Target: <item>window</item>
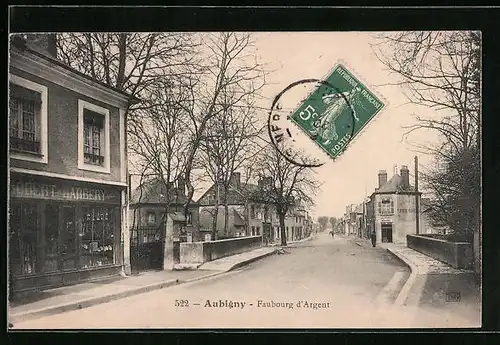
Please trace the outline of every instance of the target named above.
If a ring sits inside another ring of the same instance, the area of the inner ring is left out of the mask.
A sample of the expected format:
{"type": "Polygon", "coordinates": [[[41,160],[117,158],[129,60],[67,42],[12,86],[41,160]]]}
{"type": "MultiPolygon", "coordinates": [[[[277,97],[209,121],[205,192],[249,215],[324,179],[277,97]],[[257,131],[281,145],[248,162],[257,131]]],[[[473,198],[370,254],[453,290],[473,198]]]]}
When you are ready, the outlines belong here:
{"type": "Polygon", "coordinates": [[[12,158],[44,163],[48,163],[47,124],[47,87],[11,74],[9,86],[10,91],[9,104],[9,138],[11,154],[12,158]]]}
{"type": "Polygon", "coordinates": [[[147,222],[150,226],[151,225],[156,223],[156,214],[153,212],[148,212],[147,215],[147,222]]]}
{"type": "Polygon", "coordinates": [[[256,217],[255,210],[255,206],[252,205],[250,209],[250,215],[251,219],[257,218],[256,217]]]}
{"type": "Polygon", "coordinates": [[[390,215],[394,214],[394,201],[391,199],[384,199],[378,202],[378,214],[383,215],[390,215]]]}
{"type": "Polygon", "coordinates": [[[13,203],[10,210],[10,231],[9,250],[10,268],[14,275],[19,275],[32,274],[38,271],[37,249],[38,245],[38,214],[37,205],[33,203],[13,203]]]}
{"type": "Polygon", "coordinates": [[[257,219],[261,220],[262,218],[262,213],[261,212],[257,212],[257,219]]]}
{"type": "Polygon", "coordinates": [[[84,159],[85,163],[89,164],[93,164],[101,166],[103,165],[104,161],[102,140],[104,128],[104,116],[100,114],[84,109],[84,159]]]}
{"type": "Polygon", "coordinates": [[[192,225],[192,214],[193,213],[189,212],[187,213],[187,217],[186,221],[187,225],[192,225]]]}
{"type": "Polygon", "coordinates": [[[113,248],[113,231],[111,210],[106,207],[84,207],[82,224],[81,243],[82,254],[81,258],[82,264],[82,268],[101,266],[114,263],[113,248]]]}
{"type": "Polygon", "coordinates": [[[106,173],[110,173],[110,143],[109,110],[104,108],[78,99],[79,137],[79,150],[78,165],[79,169],[106,173]]]}

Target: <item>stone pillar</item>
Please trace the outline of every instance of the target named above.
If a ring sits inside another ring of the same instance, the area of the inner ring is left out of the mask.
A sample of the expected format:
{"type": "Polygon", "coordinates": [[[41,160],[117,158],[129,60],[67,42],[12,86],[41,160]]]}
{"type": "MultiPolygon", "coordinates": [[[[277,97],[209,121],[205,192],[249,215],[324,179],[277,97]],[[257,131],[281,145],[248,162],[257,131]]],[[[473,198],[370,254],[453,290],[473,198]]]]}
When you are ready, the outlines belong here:
{"type": "Polygon", "coordinates": [[[123,251],[123,256],[122,275],[131,275],[130,249],[130,234],[129,221],[128,223],[129,217],[129,208],[128,203],[125,203],[127,190],[122,191],[122,209],[121,236],[123,243],[122,249],[123,251]]]}
{"type": "Polygon", "coordinates": [[[174,266],[174,248],[173,244],[174,238],[174,224],[172,218],[169,216],[167,216],[165,228],[165,237],[164,256],[164,260],[163,269],[168,271],[173,270],[174,266]]]}

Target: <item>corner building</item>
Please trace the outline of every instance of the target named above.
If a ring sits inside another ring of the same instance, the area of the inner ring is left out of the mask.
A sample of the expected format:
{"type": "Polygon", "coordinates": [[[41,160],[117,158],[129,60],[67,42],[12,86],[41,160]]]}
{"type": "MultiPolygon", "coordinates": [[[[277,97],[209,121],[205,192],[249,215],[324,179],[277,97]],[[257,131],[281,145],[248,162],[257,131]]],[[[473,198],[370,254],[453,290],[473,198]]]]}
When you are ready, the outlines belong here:
{"type": "Polygon", "coordinates": [[[30,44],[30,39],[18,39],[10,46],[9,89],[9,234],[8,250],[10,291],[15,295],[119,274],[124,264],[124,244],[128,241],[126,220],[127,202],[127,181],[126,124],[125,113],[130,97],[76,71],[57,60],[54,54],[55,46],[50,35],[45,35],[45,49],[30,44]]]}

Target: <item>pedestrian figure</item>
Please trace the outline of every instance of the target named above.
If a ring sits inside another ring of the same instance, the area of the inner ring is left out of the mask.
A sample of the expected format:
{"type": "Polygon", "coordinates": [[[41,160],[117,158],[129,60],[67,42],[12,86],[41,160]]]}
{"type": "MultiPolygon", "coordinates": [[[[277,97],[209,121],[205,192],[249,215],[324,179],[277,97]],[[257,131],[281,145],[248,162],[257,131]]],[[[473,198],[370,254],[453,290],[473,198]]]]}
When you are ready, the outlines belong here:
{"type": "Polygon", "coordinates": [[[371,238],[372,246],[375,247],[376,245],[376,233],[374,228],[371,233],[371,238]]]}

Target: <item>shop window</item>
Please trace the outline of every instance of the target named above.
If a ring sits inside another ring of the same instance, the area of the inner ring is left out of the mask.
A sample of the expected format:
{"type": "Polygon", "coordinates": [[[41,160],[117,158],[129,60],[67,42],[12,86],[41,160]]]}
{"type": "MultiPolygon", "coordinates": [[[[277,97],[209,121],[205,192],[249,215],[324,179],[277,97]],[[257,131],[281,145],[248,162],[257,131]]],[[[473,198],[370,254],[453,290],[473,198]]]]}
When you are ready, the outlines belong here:
{"type": "Polygon", "coordinates": [[[9,135],[10,149],[14,158],[47,163],[47,141],[46,137],[47,133],[47,128],[46,124],[47,116],[47,87],[16,76],[11,76],[9,104],[9,135]]]}
{"type": "Polygon", "coordinates": [[[58,205],[48,204],[45,207],[45,254],[43,266],[43,270],[46,272],[56,271],[60,269],[59,258],[59,209],[58,205]]]}
{"type": "Polygon", "coordinates": [[[38,216],[37,205],[33,203],[22,203],[24,204],[12,203],[10,211],[10,227],[9,250],[10,267],[11,271],[14,275],[23,275],[36,273],[38,270],[37,250],[38,244],[38,216]]]}
{"type": "Polygon", "coordinates": [[[113,242],[113,230],[114,228],[109,208],[105,207],[84,207],[83,212],[81,240],[81,260],[82,268],[86,268],[106,265],[114,263],[113,242]]]}
{"type": "Polygon", "coordinates": [[[78,165],[79,169],[106,173],[110,173],[110,143],[109,110],[104,108],[78,99],[78,117],[79,125],[78,129],[79,139],[78,165]]]}

